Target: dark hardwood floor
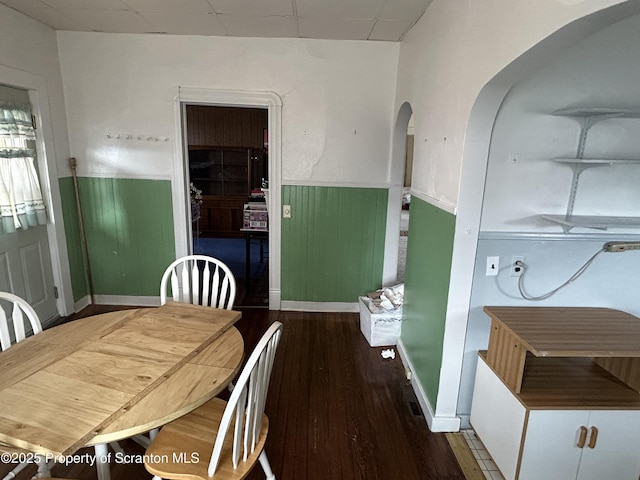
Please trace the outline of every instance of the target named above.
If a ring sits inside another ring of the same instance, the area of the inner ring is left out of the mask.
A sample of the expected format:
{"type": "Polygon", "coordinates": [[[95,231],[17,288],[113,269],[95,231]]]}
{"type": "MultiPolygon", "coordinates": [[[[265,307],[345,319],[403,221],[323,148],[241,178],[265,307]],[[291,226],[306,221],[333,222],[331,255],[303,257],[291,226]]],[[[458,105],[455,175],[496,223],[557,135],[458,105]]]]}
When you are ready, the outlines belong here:
{"type": "MultiPolygon", "coordinates": [[[[360,334],[358,314],[279,312],[255,309],[243,309],[243,318],[236,324],[245,339],[245,351],[249,353],[269,324],[277,320],[284,324],[283,336],[278,350],[266,409],[270,419],[270,428],[266,445],[267,454],[277,480],[461,480],[465,479],[444,434],[430,432],[404,375],[404,370],[399,359],[383,359],[380,355],[382,348],[371,348],[360,334]]],[[[81,463],[68,466],[57,465],[52,469],[53,476],[90,480],[96,479],[95,469],[81,463]]],[[[112,465],[112,480],[151,479],[139,462],[112,465]]],[[[142,448],[128,440],[121,443],[128,453],[143,454],[142,448]]],[[[110,311],[114,307],[88,307],[80,316],[110,311]]],[[[35,467],[29,467],[16,476],[16,480],[27,480],[35,473],[35,467]]],[[[266,478],[258,464],[247,479],[262,480],[266,478]]],[[[0,477],[11,469],[7,465],[0,465],[0,477]]],[[[83,449],[80,453],[92,453],[92,449],[83,449]]]]}

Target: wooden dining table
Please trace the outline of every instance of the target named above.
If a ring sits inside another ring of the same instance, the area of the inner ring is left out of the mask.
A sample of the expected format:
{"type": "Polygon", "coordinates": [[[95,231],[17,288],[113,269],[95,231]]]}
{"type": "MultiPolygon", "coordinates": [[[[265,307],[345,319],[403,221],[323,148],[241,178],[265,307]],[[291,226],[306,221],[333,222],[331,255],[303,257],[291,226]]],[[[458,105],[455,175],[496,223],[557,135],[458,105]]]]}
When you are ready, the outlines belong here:
{"type": "Polygon", "coordinates": [[[97,453],[107,453],[105,444],[143,433],[161,426],[198,407],[222,391],[239,371],[244,353],[243,338],[233,324],[241,317],[241,312],[170,302],[160,307],[124,310],[72,321],[47,330],[13,346],[0,355],[0,443],[9,451],[31,452],[47,459],[69,459],[81,447],[98,446],[95,457],[100,480],[109,480],[108,457],[97,453]]]}

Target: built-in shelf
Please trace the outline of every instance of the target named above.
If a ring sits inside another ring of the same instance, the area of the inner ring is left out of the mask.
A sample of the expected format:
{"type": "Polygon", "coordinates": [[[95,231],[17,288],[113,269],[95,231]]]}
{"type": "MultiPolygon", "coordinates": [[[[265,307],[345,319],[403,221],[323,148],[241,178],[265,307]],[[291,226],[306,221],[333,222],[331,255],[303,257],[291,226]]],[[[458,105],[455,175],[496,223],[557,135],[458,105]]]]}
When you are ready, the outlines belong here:
{"type": "Polygon", "coordinates": [[[573,215],[569,216],[559,215],[551,215],[545,214],[540,217],[569,229],[577,227],[605,230],[609,228],[640,228],[640,217],[635,217],[600,216],[593,216],[573,215]]]}
{"type": "Polygon", "coordinates": [[[600,166],[604,166],[616,164],[627,164],[640,163],[640,159],[619,159],[611,158],[613,159],[591,158],[569,158],[557,157],[552,160],[557,163],[578,164],[600,166]]]}
{"type": "Polygon", "coordinates": [[[640,218],[632,217],[598,216],[578,216],[573,214],[580,176],[587,168],[640,163],[640,158],[625,159],[617,158],[585,158],[585,148],[588,132],[595,123],[615,118],[640,118],[640,109],[634,108],[580,107],[574,107],[554,111],[553,115],[572,117],[579,121],[581,127],[576,157],[560,157],[551,159],[555,162],[568,165],[573,171],[572,185],[565,215],[558,215],[542,214],[541,218],[561,225],[566,234],[576,227],[604,230],[610,228],[640,228],[640,218]]]}
{"type": "Polygon", "coordinates": [[[573,108],[560,109],[553,112],[554,115],[563,116],[586,117],[608,116],[618,118],[640,118],[640,109],[634,108],[622,108],[600,107],[575,107],[573,108]]]}

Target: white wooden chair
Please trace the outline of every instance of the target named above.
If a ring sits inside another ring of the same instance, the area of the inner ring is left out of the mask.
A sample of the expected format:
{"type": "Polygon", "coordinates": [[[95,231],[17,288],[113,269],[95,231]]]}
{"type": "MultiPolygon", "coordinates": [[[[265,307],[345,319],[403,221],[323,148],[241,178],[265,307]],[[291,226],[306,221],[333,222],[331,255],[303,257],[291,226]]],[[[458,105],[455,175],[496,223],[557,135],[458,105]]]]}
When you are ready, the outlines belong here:
{"type": "MultiPolygon", "coordinates": [[[[2,351],[9,349],[13,344],[18,343],[26,339],[30,335],[34,335],[42,332],[42,328],[41,323],[35,311],[25,300],[18,296],[8,292],[0,292],[0,343],[2,351]]],[[[6,475],[2,480],[8,480],[16,477],[17,474],[29,465],[29,462],[21,462],[6,475]]]]}
{"type": "Polygon", "coordinates": [[[259,460],[268,480],[275,480],[264,449],[268,428],[268,419],[264,412],[267,393],[276,350],[281,336],[282,324],[276,321],[265,333],[247,361],[228,402],[216,397],[190,413],[164,426],[146,451],[145,469],[154,475],[153,480],[169,479],[173,480],[188,479],[216,480],[245,478],[259,460]]]}
{"type": "Polygon", "coordinates": [[[209,306],[231,310],[235,299],[236,289],[236,281],[229,267],[219,260],[205,255],[189,255],[176,260],[169,265],[162,276],[160,289],[161,305],[165,304],[168,298],[180,302],[209,306]],[[171,297],[168,297],[168,287],[171,287],[171,297]]]}
{"type": "MultiPolygon", "coordinates": [[[[169,298],[175,301],[231,310],[235,301],[236,287],[235,277],[227,265],[215,258],[204,255],[189,255],[177,259],[168,266],[162,276],[160,288],[160,295],[161,305],[165,304],[169,298]],[[169,286],[171,292],[169,296],[169,286]]],[[[135,435],[132,439],[143,447],[147,448],[160,429],[152,429],[148,435],[135,435]]]]}
{"type": "Polygon", "coordinates": [[[8,292],[0,292],[0,301],[3,305],[0,309],[0,340],[2,351],[6,350],[14,344],[22,341],[26,338],[28,333],[35,334],[42,332],[42,328],[41,323],[35,311],[25,300],[18,296],[8,292]],[[8,303],[10,305],[11,315],[11,323],[13,334],[11,334],[9,321],[5,307],[8,303]],[[25,326],[26,321],[30,327],[30,332],[25,326]]]}
{"type": "MultiPolygon", "coordinates": [[[[18,296],[8,292],[0,292],[0,342],[2,351],[5,351],[14,344],[25,340],[29,333],[33,335],[43,332],[41,323],[35,311],[25,300],[18,296]],[[10,324],[6,314],[10,309],[11,313],[11,320],[12,332],[9,328],[10,324]],[[26,328],[27,322],[30,328],[26,328]]],[[[50,475],[50,469],[55,462],[45,462],[44,457],[36,456],[35,462],[38,466],[38,478],[46,478],[41,475],[50,475]]],[[[1,480],[9,480],[15,478],[17,474],[29,465],[29,462],[21,462],[1,480]]],[[[114,450],[124,452],[117,443],[114,442],[110,444],[114,450]]],[[[102,447],[97,445],[96,450],[102,447]]]]}

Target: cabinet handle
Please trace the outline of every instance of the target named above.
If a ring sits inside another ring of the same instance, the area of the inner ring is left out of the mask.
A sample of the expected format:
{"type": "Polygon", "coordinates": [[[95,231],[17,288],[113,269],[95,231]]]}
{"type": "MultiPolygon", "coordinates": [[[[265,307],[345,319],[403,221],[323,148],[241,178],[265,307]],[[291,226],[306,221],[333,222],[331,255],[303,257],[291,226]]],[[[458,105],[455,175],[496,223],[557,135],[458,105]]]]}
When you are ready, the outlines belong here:
{"type": "Polygon", "coordinates": [[[598,429],[594,426],[590,427],[591,433],[588,446],[588,447],[592,449],[595,448],[597,440],[598,434],[598,429]]]}
{"type": "Polygon", "coordinates": [[[588,431],[586,427],[585,426],[581,426],[578,440],[577,445],[578,448],[584,448],[586,441],[588,431]]]}

